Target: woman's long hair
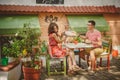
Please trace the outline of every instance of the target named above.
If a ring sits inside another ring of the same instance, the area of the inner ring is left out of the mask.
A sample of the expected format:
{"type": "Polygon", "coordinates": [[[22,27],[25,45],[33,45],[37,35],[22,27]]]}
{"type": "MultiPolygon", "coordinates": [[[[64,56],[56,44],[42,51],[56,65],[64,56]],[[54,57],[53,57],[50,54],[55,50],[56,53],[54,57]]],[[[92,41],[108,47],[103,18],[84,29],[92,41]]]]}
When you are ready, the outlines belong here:
{"type": "Polygon", "coordinates": [[[50,23],[48,29],[48,35],[54,33],[56,33],[56,35],[59,35],[55,32],[54,27],[55,27],[55,25],[58,30],[58,25],[55,23],[50,23]]]}

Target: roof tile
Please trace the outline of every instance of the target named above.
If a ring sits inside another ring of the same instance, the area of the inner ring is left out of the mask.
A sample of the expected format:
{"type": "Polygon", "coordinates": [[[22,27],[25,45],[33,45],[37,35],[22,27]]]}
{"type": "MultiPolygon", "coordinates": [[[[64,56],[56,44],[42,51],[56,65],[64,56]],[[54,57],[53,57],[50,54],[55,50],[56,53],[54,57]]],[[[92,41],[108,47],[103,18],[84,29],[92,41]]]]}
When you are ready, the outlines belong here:
{"type": "Polygon", "coordinates": [[[116,12],[119,13],[120,13],[120,7],[118,7],[117,9],[116,7],[116,12]]]}
{"type": "Polygon", "coordinates": [[[120,8],[116,8],[115,6],[27,6],[13,5],[0,5],[0,12],[35,12],[33,13],[40,12],[58,12],[73,13],[120,13],[120,8]]]}

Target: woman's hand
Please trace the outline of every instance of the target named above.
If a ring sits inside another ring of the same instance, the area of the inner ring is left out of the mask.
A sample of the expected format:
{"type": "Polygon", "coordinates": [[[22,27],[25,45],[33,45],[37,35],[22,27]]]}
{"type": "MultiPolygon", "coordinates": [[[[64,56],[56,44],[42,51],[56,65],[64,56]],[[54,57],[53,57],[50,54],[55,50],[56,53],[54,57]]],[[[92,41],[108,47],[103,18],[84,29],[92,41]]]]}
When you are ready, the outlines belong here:
{"type": "Polygon", "coordinates": [[[58,47],[61,49],[62,48],[62,44],[60,43],[59,42],[58,47]]]}

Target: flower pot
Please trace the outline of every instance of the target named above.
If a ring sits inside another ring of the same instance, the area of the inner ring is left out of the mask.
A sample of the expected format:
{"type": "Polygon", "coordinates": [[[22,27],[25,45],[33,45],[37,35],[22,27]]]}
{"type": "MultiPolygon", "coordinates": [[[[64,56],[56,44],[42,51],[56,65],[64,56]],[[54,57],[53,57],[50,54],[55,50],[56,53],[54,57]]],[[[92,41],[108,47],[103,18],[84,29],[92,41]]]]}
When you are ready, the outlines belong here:
{"type": "Polygon", "coordinates": [[[24,62],[31,61],[31,58],[29,57],[24,57],[26,58],[21,58],[21,61],[24,62]]]}
{"type": "Polygon", "coordinates": [[[3,66],[7,66],[8,64],[8,58],[1,58],[1,63],[3,66]]]}
{"type": "Polygon", "coordinates": [[[13,57],[8,57],[8,63],[14,62],[15,60],[15,58],[13,57]]]}
{"type": "Polygon", "coordinates": [[[112,57],[116,58],[117,56],[118,58],[118,50],[113,50],[112,53],[112,57]]]}
{"type": "Polygon", "coordinates": [[[42,69],[37,69],[26,67],[23,66],[22,68],[23,70],[24,80],[40,80],[41,70],[42,69]]]}
{"type": "Polygon", "coordinates": [[[76,40],[75,39],[74,44],[78,44],[78,41],[76,40]]]}

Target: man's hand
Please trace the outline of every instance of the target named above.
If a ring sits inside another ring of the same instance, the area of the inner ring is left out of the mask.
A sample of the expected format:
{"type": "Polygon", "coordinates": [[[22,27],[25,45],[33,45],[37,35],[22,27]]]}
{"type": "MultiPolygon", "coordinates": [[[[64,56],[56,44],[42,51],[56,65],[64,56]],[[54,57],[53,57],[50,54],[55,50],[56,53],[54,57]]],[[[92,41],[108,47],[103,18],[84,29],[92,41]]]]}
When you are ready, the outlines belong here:
{"type": "Polygon", "coordinates": [[[87,40],[87,37],[82,35],[79,35],[79,37],[85,40],[86,38],[87,40]]]}
{"type": "Polygon", "coordinates": [[[85,42],[86,43],[90,44],[91,43],[92,43],[90,40],[86,39],[85,42]]]}

